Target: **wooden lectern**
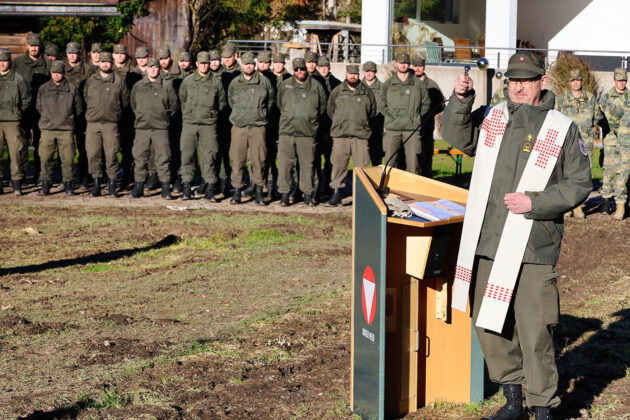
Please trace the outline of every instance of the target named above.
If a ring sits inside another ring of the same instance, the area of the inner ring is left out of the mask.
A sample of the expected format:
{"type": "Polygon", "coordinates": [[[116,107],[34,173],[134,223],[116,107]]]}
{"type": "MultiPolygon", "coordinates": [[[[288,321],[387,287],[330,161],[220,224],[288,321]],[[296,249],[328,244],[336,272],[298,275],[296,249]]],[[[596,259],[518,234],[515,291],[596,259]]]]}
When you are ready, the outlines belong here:
{"type": "MultiPolygon", "coordinates": [[[[352,341],[351,346],[351,408],[364,419],[378,419],[406,414],[433,402],[469,403],[482,400],[484,392],[484,361],[470,315],[450,308],[455,267],[463,218],[459,216],[444,221],[432,222],[415,217],[408,219],[388,217],[386,205],[377,190],[384,167],[354,168],[352,341]]],[[[406,172],[394,168],[385,180],[390,195],[408,201],[428,201],[444,198],[464,205],[467,201],[467,190],[406,172]]]]}

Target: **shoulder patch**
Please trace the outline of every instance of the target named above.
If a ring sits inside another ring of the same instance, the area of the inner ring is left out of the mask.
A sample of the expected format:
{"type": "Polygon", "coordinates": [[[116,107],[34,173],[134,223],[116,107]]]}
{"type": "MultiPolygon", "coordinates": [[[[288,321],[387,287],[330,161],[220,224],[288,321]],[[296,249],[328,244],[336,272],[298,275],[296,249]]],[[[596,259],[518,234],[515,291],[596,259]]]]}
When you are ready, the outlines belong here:
{"type": "Polygon", "coordinates": [[[578,142],[581,153],[585,156],[587,156],[588,155],[585,143],[582,138],[580,134],[578,137],[578,142]]]}

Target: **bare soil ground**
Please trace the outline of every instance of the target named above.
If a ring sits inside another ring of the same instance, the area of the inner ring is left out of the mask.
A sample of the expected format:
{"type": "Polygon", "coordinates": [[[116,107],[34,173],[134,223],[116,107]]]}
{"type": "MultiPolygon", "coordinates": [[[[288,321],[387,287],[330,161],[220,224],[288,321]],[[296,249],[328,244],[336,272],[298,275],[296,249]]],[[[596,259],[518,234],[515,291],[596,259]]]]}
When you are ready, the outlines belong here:
{"type": "MultiPolygon", "coordinates": [[[[23,197],[0,196],[0,376],[0,419],[104,418],[210,419],[225,418],[282,419],[302,418],[353,419],[349,405],[350,345],[351,208],[308,208],[300,204],[284,209],[275,203],[263,208],[250,203],[239,206],[176,201],[166,202],[154,196],[142,200],[54,196],[42,198],[33,193],[23,197]]],[[[563,404],[557,413],[559,418],[630,419],[630,262],[628,255],[629,224],[594,213],[586,220],[568,219],[558,271],[562,318],[555,335],[563,404]]],[[[474,419],[493,412],[503,401],[499,392],[480,404],[456,405],[443,402],[407,415],[407,419],[474,419]]]]}

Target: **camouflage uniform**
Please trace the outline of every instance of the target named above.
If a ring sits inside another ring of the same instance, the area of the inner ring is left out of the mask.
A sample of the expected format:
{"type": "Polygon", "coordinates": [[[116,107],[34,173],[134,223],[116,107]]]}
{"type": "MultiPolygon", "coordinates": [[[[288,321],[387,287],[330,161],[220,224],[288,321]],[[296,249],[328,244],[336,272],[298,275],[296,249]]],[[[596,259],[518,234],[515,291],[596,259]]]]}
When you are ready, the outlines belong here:
{"type": "MultiPolygon", "coordinates": [[[[628,152],[623,153],[630,145],[625,136],[622,144],[618,136],[618,132],[625,110],[629,108],[630,95],[627,88],[620,95],[614,87],[600,97],[600,105],[606,117],[610,131],[604,138],[604,148],[605,158],[604,163],[603,184],[601,192],[603,198],[608,199],[615,197],[617,204],[624,205],[627,197],[626,187],[627,171],[622,168],[630,163],[627,159],[624,165],[623,155],[628,155],[628,152]]],[[[614,76],[617,77],[617,69],[614,76]]]]}
{"type": "Polygon", "coordinates": [[[502,87],[496,90],[490,102],[490,106],[494,106],[498,104],[507,100],[506,89],[505,87],[502,87]]]}

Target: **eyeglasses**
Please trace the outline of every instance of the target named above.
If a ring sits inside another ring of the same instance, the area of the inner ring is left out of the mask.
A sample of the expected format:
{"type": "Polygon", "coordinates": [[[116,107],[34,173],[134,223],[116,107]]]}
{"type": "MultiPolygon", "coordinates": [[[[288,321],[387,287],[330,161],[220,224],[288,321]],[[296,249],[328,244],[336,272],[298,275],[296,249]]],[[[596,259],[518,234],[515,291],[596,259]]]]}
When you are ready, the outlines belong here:
{"type": "Polygon", "coordinates": [[[306,71],[306,68],[304,67],[296,67],[295,66],[294,71],[306,71]]]}
{"type": "Polygon", "coordinates": [[[535,83],[541,80],[541,78],[537,78],[533,79],[509,79],[507,83],[511,86],[515,86],[518,84],[522,84],[520,85],[526,88],[530,88],[533,87],[535,83]]]}

